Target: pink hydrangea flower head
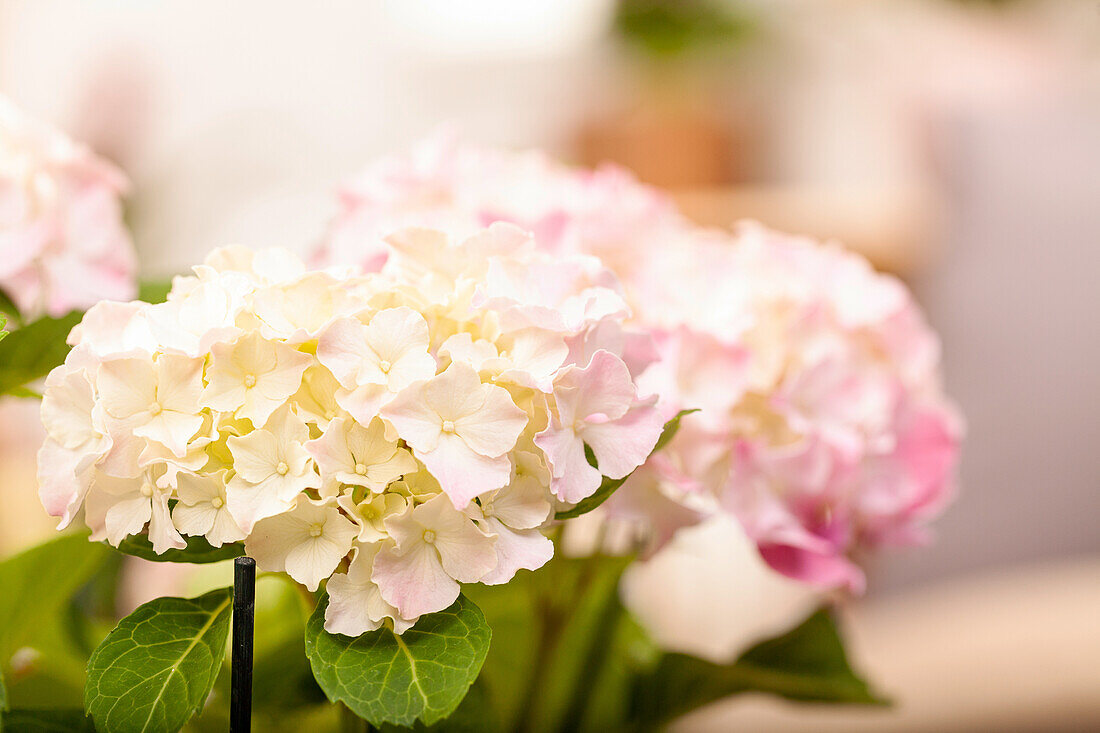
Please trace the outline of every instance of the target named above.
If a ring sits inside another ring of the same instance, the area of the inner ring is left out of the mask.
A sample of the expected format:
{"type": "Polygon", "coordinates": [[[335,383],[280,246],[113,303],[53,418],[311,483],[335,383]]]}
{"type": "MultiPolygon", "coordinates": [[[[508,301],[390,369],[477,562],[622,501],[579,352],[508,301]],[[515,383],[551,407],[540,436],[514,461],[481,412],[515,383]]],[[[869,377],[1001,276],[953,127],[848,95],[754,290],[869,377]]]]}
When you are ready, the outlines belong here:
{"type": "Polygon", "coordinates": [[[131,239],[123,224],[120,197],[129,185],[124,175],[114,167],[54,129],[27,116],[11,102],[0,95],[0,287],[25,317],[63,315],[73,309],[86,309],[100,300],[128,300],[134,296],[136,259],[131,239]]]}

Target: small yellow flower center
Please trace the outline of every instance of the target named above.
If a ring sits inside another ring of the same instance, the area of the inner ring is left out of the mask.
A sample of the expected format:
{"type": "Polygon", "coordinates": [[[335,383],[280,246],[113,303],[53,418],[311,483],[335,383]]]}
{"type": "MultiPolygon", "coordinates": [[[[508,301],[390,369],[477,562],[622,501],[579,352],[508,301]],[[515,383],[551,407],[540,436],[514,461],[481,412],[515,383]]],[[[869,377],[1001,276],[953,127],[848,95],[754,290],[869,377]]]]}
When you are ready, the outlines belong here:
{"type": "Polygon", "coordinates": [[[322,536],[323,527],[324,526],[318,523],[315,523],[310,525],[309,530],[309,535],[314,538],[322,536]]]}
{"type": "Polygon", "coordinates": [[[153,486],[150,483],[146,482],[141,485],[140,492],[144,497],[151,497],[154,492],[153,486]]]}
{"type": "Polygon", "coordinates": [[[243,382],[246,388],[251,388],[255,386],[257,379],[255,375],[251,374],[246,374],[244,377],[243,382]]]}
{"type": "Polygon", "coordinates": [[[361,512],[361,516],[365,519],[369,521],[373,520],[377,518],[377,512],[372,508],[367,508],[361,512]]]}
{"type": "Polygon", "coordinates": [[[455,425],[453,421],[449,420],[443,420],[441,428],[444,433],[455,433],[455,425]]]}
{"type": "Polygon", "coordinates": [[[581,433],[586,426],[586,422],[582,419],[577,419],[573,424],[573,429],[574,433],[581,433]]]}
{"type": "Polygon", "coordinates": [[[280,461],[276,467],[276,472],[280,475],[284,476],[288,473],[289,469],[288,465],[284,462],[280,461]]]}
{"type": "Polygon", "coordinates": [[[355,473],[361,476],[365,475],[367,471],[367,466],[362,463],[356,463],[354,469],[355,473]]]}
{"type": "Polygon", "coordinates": [[[157,402],[153,402],[150,406],[149,410],[152,415],[155,416],[159,415],[162,411],[162,406],[157,402]]]}
{"type": "Polygon", "coordinates": [[[428,544],[434,544],[436,537],[436,533],[432,530],[426,529],[423,534],[423,540],[428,544]]]}
{"type": "Polygon", "coordinates": [[[384,373],[388,373],[392,367],[392,363],[385,359],[378,361],[378,366],[380,370],[384,373]]]}
{"type": "Polygon", "coordinates": [[[216,509],[221,509],[224,503],[221,497],[214,497],[210,502],[212,506],[216,509]]]}
{"type": "Polygon", "coordinates": [[[488,502],[482,505],[482,513],[487,517],[492,516],[494,510],[493,506],[491,502],[488,502]]]}

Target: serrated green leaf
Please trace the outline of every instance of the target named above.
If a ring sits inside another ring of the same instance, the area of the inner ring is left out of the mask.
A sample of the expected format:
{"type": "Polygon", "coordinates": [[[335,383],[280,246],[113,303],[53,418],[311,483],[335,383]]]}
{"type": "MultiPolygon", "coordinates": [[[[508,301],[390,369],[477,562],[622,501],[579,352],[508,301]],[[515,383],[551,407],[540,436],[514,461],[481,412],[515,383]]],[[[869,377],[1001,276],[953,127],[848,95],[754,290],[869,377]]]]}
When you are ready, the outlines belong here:
{"type": "Polygon", "coordinates": [[[59,318],[44,317],[12,332],[0,342],[0,395],[7,394],[29,383],[46,375],[49,371],[63,362],[70,349],[66,342],[69,331],[82,319],[78,311],[59,318]]]}
{"type": "Polygon", "coordinates": [[[880,705],[884,703],[851,668],[831,613],[822,608],[791,632],[753,647],[733,664],[721,665],[683,654],[665,654],[651,673],[640,678],[634,693],[634,719],[642,729],[649,729],[717,700],[743,692],[765,692],[793,700],[880,705]]]}
{"type": "Polygon", "coordinates": [[[36,709],[34,710],[14,710],[0,715],[0,729],[5,733],[96,733],[91,719],[85,716],[84,711],[80,709],[36,709]]]}
{"type": "Polygon", "coordinates": [[[203,705],[222,665],[230,626],[232,591],[227,588],[213,591],[194,599],[163,597],[144,604],[120,622],[91,655],[85,692],[85,708],[94,719],[97,729],[105,733],[122,733],[179,730],[203,705]]]}
{"type": "Polygon", "coordinates": [[[186,549],[170,549],[161,554],[156,553],[150,540],[144,535],[131,535],[122,540],[117,548],[120,552],[154,562],[171,562],[201,564],[217,562],[238,557],[244,555],[244,546],[238,543],[226,544],[216,548],[210,545],[204,537],[198,536],[185,537],[186,549]]]}
{"type": "Polygon", "coordinates": [[[374,726],[389,723],[408,727],[419,721],[429,726],[444,718],[457,708],[478,676],[489,648],[491,632],[480,609],[462,595],[449,609],[421,617],[415,626],[399,636],[386,627],[354,638],[326,633],[323,627],[328,598],[326,594],[307,623],[305,642],[307,654],[315,677],[330,700],[343,703],[374,726]]]}
{"type": "MultiPolygon", "coordinates": [[[[619,488],[627,481],[632,473],[619,479],[611,479],[605,476],[596,492],[569,509],[560,511],[555,514],[555,519],[560,520],[575,518],[592,511],[601,505],[619,488]]],[[[666,446],[672,439],[678,430],[682,417],[698,411],[694,409],[681,411],[666,423],[651,454],[666,446]]],[[[585,444],[585,453],[590,464],[598,468],[593,451],[585,444]]]]}

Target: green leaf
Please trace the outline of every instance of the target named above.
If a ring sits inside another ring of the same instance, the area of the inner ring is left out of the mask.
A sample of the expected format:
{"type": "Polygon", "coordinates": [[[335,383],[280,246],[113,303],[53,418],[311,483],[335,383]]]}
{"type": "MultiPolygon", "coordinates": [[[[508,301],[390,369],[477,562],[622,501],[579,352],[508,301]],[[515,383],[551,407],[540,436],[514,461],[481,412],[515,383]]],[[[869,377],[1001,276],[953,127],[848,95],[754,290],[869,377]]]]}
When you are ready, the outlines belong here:
{"type": "Polygon", "coordinates": [[[0,729],[6,733],[96,733],[91,719],[85,716],[84,710],[79,709],[52,709],[14,710],[0,715],[0,729]]]}
{"type": "Polygon", "coordinates": [[[222,665],[230,626],[232,591],[227,588],[213,591],[194,599],[163,597],[144,604],[121,621],[93,653],[88,665],[88,677],[85,689],[85,708],[95,721],[97,729],[106,733],[139,731],[174,731],[180,729],[192,715],[202,709],[222,665]]]}
{"type": "Polygon", "coordinates": [[[885,704],[851,668],[831,612],[822,608],[791,632],[753,647],[732,665],[719,665],[684,654],[665,654],[651,673],[640,678],[634,693],[635,721],[645,728],[665,722],[705,705],[728,696],[749,691],[771,693],[791,700],[842,703],[885,704]]]}
{"type": "Polygon", "coordinates": [[[107,560],[110,552],[102,545],[90,543],[85,533],[66,535],[29,549],[0,563],[0,642],[0,658],[6,662],[17,649],[31,644],[44,619],[58,615],[75,593],[107,560]]]}
{"type": "Polygon", "coordinates": [[[672,441],[679,429],[682,418],[689,415],[700,411],[699,408],[680,410],[675,416],[666,423],[659,438],[652,452],[655,453],[663,449],[672,441]]]}
{"type": "Polygon", "coordinates": [[[7,324],[7,316],[0,312],[0,342],[10,333],[6,328],[7,324]]]}
{"type": "Polygon", "coordinates": [[[217,562],[238,557],[244,555],[244,546],[238,543],[228,544],[216,548],[211,546],[204,537],[198,536],[186,537],[186,549],[170,549],[159,555],[154,551],[151,541],[144,535],[131,535],[122,540],[117,548],[120,552],[154,562],[171,562],[201,564],[217,562]]]}
{"type": "Polygon", "coordinates": [[[491,632],[480,609],[462,596],[445,611],[422,616],[414,627],[399,636],[387,627],[354,638],[326,633],[323,627],[328,595],[322,598],[306,626],[305,647],[315,677],[330,700],[343,703],[375,727],[387,723],[409,727],[418,721],[430,726],[456,710],[477,677],[488,652],[491,632]]]}
{"type": "Polygon", "coordinates": [[[12,321],[18,326],[22,325],[22,317],[14,303],[8,295],[2,290],[0,290],[0,316],[3,316],[5,321],[12,321]]]}
{"type": "MultiPolygon", "coordinates": [[[[603,503],[619,488],[627,481],[632,473],[619,479],[612,479],[604,477],[599,488],[590,496],[584,499],[572,508],[555,513],[555,519],[560,520],[575,518],[592,511],[603,503]]],[[[681,411],[666,423],[651,454],[663,448],[672,440],[679,428],[681,419],[686,415],[699,411],[696,409],[681,411]]],[[[591,465],[598,467],[594,455],[589,447],[585,444],[585,452],[591,465]]]]}
{"type": "Polygon", "coordinates": [[[52,369],[62,363],[70,350],[65,340],[69,332],[81,319],[80,312],[74,312],[60,318],[41,318],[11,333],[0,342],[0,395],[12,393],[16,389],[44,376],[52,369]]]}
{"type": "Polygon", "coordinates": [[[138,299],[145,302],[154,304],[164,302],[172,286],[172,280],[165,281],[144,281],[139,284],[138,299]]]}

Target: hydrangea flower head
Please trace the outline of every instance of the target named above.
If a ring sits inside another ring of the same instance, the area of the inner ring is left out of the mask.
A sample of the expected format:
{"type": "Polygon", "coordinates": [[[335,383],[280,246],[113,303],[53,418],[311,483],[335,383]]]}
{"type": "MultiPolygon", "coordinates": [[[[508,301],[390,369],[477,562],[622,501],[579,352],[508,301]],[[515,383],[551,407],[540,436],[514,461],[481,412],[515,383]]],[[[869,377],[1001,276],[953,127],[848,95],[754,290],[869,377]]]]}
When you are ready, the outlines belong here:
{"type": "Polygon", "coordinates": [[[312,591],[328,579],[327,629],[354,636],[388,623],[400,634],[420,617],[453,604],[461,583],[504,583],[522,569],[534,570],[550,560],[554,545],[541,532],[556,510],[591,496],[603,475],[623,476],[645,461],[663,427],[653,399],[640,397],[617,336],[627,312],[614,278],[590,257],[548,257],[517,227],[500,224],[464,239],[421,229],[394,234],[386,267],[363,275],[309,270],[284,251],[217,250],[189,277],[177,278],[165,304],[112,303],[95,306],[71,335],[70,357],[47,378],[42,414],[48,436],[39,456],[42,503],[66,525],[82,512],[94,539],[117,545],[128,536],[145,533],[158,553],[185,547],[184,536],[202,536],[212,546],[241,541],[263,570],[284,572],[312,591]],[[576,483],[562,474],[562,461],[583,452],[586,439],[601,463],[576,483]],[[498,287],[497,272],[521,272],[544,287],[538,295],[498,287]],[[578,341],[592,349],[570,349],[578,341]]]}
{"type": "Polygon", "coordinates": [[[75,309],[85,309],[101,300],[127,300],[134,297],[136,260],[130,236],[123,225],[120,198],[129,186],[126,177],[114,167],[58,131],[27,116],[6,98],[0,95],[0,288],[25,316],[61,316],[75,309]]]}

